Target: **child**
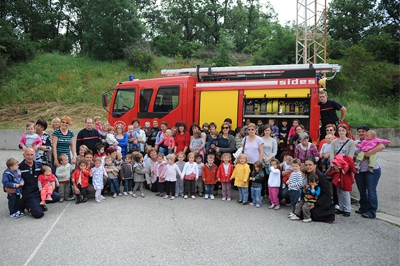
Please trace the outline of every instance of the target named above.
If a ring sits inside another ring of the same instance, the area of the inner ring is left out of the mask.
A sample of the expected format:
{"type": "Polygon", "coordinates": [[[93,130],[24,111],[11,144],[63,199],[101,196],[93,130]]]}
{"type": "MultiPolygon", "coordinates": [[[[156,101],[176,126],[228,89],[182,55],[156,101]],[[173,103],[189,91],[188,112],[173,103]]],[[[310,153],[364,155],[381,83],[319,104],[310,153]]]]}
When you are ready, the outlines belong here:
{"type": "Polygon", "coordinates": [[[75,169],[75,165],[72,165],[69,163],[68,156],[64,154],[59,154],[58,159],[60,165],[56,169],[56,176],[59,182],[58,193],[59,193],[61,197],[59,202],[61,203],[65,200],[69,201],[72,199],[69,196],[71,191],[70,190],[70,182],[71,172],[75,169]]]}
{"type": "Polygon", "coordinates": [[[214,163],[215,155],[213,154],[208,154],[207,157],[207,163],[203,166],[202,171],[202,179],[204,183],[205,187],[205,199],[208,199],[209,196],[211,200],[214,200],[214,194],[213,196],[214,191],[214,187],[217,181],[217,174],[218,168],[214,163]]]}
{"type": "Polygon", "coordinates": [[[134,131],[134,127],[133,125],[129,125],[128,128],[128,132],[125,133],[128,135],[128,145],[129,151],[133,150],[140,151],[141,149],[140,143],[138,142],[138,138],[137,133],[139,132],[134,131]]]}
{"type": "Polygon", "coordinates": [[[13,158],[9,158],[6,162],[7,169],[4,171],[2,179],[3,186],[10,188],[16,189],[15,193],[7,194],[8,204],[11,219],[12,218],[19,218],[26,215],[24,213],[19,211],[19,207],[20,197],[23,184],[24,186],[24,181],[21,176],[21,173],[19,169],[18,161],[13,158]]]}
{"type": "Polygon", "coordinates": [[[38,185],[40,193],[41,200],[40,205],[46,205],[46,200],[52,201],[53,200],[51,196],[55,188],[55,176],[52,174],[50,166],[44,165],[41,169],[40,173],[41,173],[38,177],[38,185]]]}
{"type": "Polygon", "coordinates": [[[203,157],[198,153],[195,154],[195,159],[198,169],[198,177],[199,177],[197,181],[196,182],[195,189],[196,191],[199,195],[201,198],[203,195],[203,189],[204,183],[202,177],[202,170],[204,165],[203,161],[203,157]]]}
{"type": "Polygon", "coordinates": [[[73,173],[72,176],[72,182],[74,190],[77,199],[75,204],[84,203],[87,201],[87,188],[89,184],[89,179],[90,171],[88,167],[88,163],[84,160],[82,160],[77,163],[78,167],[73,173]]]}
{"type": "Polygon", "coordinates": [[[168,148],[168,154],[170,154],[174,153],[175,141],[173,136],[172,135],[172,131],[169,129],[167,129],[163,138],[157,143],[155,144],[159,146],[163,144],[165,146],[168,148]]]}
{"type": "Polygon", "coordinates": [[[222,200],[225,201],[225,200],[230,201],[231,199],[231,176],[233,172],[234,168],[232,163],[231,162],[231,154],[229,153],[223,153],[221,157],[222,162],[219,167],[218,170],[217,174],[218,182],[221,182],[222,192],[222,200]]]}
{"type": "Polygon", "coordinates": [[[294,149],[294,145],[296,145],[297,137],[295,128],[300,124],[300,121],[298,119],[294,119],[296,120],[293,120],[293,124],[291,128],[290,129],[288,137],[289,138],[290,150],[292,150],[294,149]]]}
{"type": "Polygon", "coordinates": [[[122,167],[123,161],[123,157],[121,152],[117,152],[116,154],[116,158],[113,161],[113,162],[115,166],[116,167],[120,170],[121,165],[122,167]]]}
{"type": "Polygon", "coordinates": [[[108,176],[110,179],[110,189],[113,195],[113,196],[111,197],[116,198],[119,193],[120,195],[120,189],[118,179],[118,174],[119,170],[114,164],[111,156],[107,156],[106,158],[105,156],[105,163],[104,167],[106,172],[107,172],[108,176]]]}
{"type": "Polygon", "coordinates": [[[213,154],[217,156],[219,156],[219,154],[217,154],[215,149],[218,147],[218,131],[214,130],[213,129],[210,133],[210,137],[206,145],[206,148],[207,154],[213,154]]]}
{"type": "Polygon", "coordinates": [[[132,197],[137,198],[136,192],[139,187],[140,192],[140,196],[143,198],[145,197],[143,187],[144,187],[145,175],[145,174],[147,171],[143,164],[143,157],[141,153],[137,153],[134,157],[134,159],[136,163],[134,174],[134,179],[135,185],[133,191],[132,197]]]}
{"type": "Polygon", "coordinates": [[[192,152],[188,154],[188,162],[186,162],[181,175],[181,180],[184,180],[184,199],[188,198],[189,191],[190,191],[192,200],[193,199],[195,199],[195,186],[196,182],[198,179],[198,167],[196,163],[194,162],[195,158],[195,154],[192,152]]]}
{"type": "Polygon", "coordinates": [[[95,199],[97,203],[102,203],[105,199],[105,197],[101,195],[101,192],[104,186],[103,182],[104,178],[104,177],[108,177],[108,175],[105,170],[106,169],[102,166],[102,162],[101,158],[95,158],[94,161],[95,167],[93,167],[90,171],[90,175],[92,178],[92,183],[95,190],[95,199]]]}
{"type": "Polygon", "coordinates": [[[299,200],[299,190],[303,185],[303,181],[302,172],[300,171],[300,167],[301,163],[299,159],[296,158],[292,160],[292,168],[293,172],[291,173],[289,178],[286,182],[286,185],[288,185],[290,201],[291,201],[292,209],[291,213],[290,213],[288,218],[290,218],[294,216],[294,215],[296,204],[299,200]]]}
{"type": "Polygon", "coordinates": [[[243,153],[241,154],[240,154],[238,158],[238,162],[234,170],[230,179],[235,179],[234,184],[234,185],[238,187],[239,191],[239,200],[236,202],[240,204],[246,205],[248,204],[247,199],[248,201],[248,188],[250,169],[249,165],[247,163],[247,156],[243,153]]]}
{"type": "Polygon", "coordinates": [[[102,129],[101,121],[101,117],[99,116],[95,116],[93,120],[94,120],[95,124],[95,128],[99,133],[100,135],[104,135],[104,133],[102,129]]]}
{"type": "Polygon", "coordinates": [[[134,169],[132,164],[132,160],[133,158],[131,154],[127,154],[125,157],[125,162],[122,164],[120,173],[121,177],[121,179],[124,183],[124,190],[123,194],[124,196],[128,196],[128,192],[131,196],[133,194],[132,191],[133,181],[134,169]]]}
{"type": "Polygon", "coordinates": [[[154,164],[153,172],[154,174],[154,181],[155,183],[158,179],[158,183],[156,196],[162,197],[164,196],[165,176],[165,172],[167,167],[167,163],[164,159],[164,154],[160,153],[157,156],[157,160],[154,164]]]}
{"type": "MultiPolygon", "coordinates": [[[[182,175],[177,176],[175,192],[175,197],[179,196],[183,197],[184,195],[184,181],[179,177],[182,175]]],[[[175,164],[178,166],[180,171],[182,172],[186,162],[184,161],[186,156],[185,157],[185,153],[181,152],[179,152],[178,155],[178,160],[175,164]]]]}
{"type": "Polygon", "coordinates": [[[105,149],[104,145],[100,143],[96,143],[94,146],[95,149],[97,153],[92,157],[97,158],[98,158],[98,157],[102,159],[102,162],[107,155],[105,151],[105,149]]]}
{"type": "Polygon", "coordinates": [[[287,143],[288,137],[289,128],[287,126],[288,122],[287,119],[283,119],[281,123],[281,128],[279,130],[279,141],[280,149],[282,150],[286,150],[287,143]]]}
{"type": "MultiPolygon", "coordinates": [[[[257,122],[257,126],[256,124],[258,130],[260,127],[261,129],[264,125],[262,119],[258,119],[257,122]]],[[[255,131],[257,132],[259,130],[255,131]]]]}
{"type": "Polygon", "coordinates": [[[177,175],[181,175],[182,174],[180,170],[178,165],[175,164],[175,158],[174,154],[170,154],[166,156],[167,162],[167,167],[165,172],[166,188],[166,194],[163,199],[167,199],[171,193],[171,200],[175,199],[176,191],[176,185],[177,175]]]}
{"type": "Polygon", "coordinates": [[[292,171],[292,162],[293,158],[288,154],[287,154],[283,156],[283,161],[280,165],[280,169],[282,170],[281,176],[282,176],[281,188],[278,195],[278,198],[280,201],[285,198],[286,206],[291,206],[290,201],[290,199],[288,189],[286,183],[289,178],[292,171]]]}
{"type": "MultiPolygon", "coordinates": [[[[356,147],[361,149],[361,150],[356,159],[356,164],[357,174],[359,171],[359,167],[360,163],[364,158],[364,153],[369,151],[374,148],[380,143],[385,144],[390,144],[390,140],[380,139],[376,137],[376,132],[372,130],[370,130],[366,132],[366,138],[360,143],[356,145],[356,147]]],[[[369,172],[373,173],[373,170],[376,164],[376,154],[371,154],[369,158],[369,162],[368,169],[369,172]]]]}
{"type": "Polygon", "coordinates": [[[190,146],[190,151],[195,154],[197,153],[201,154],[202,158],[204,158],[204,154],[203,150],[205,146],[205,142],[203,138],[201,136],[201,131],[197,129],[193,131],[193,135],[191,139],[190,146]]]}
{"type": "Polygon", "coordinates": [[[318,185],[319,181],[319,177],[315,174],[311,174],[308,178],[308,183],[303,190],[303,199],[299,201],[296,205],[295,214],[291,219],[292,220],[299,220],[299,218],[302,211],[303,214],[303,222],[307,223],[312,221],[311,216],[311,207],[317,200],[320,194],[321,190],[319,186],[318,185]]]}
{"type": "Polygon", "coordinates": [[[114,132],[114,128],[112,126],[108,126],[107,131],[106,137],[106,141],[109,146],[112,146],[117,149],[116,150],[120,152],[122,151],[121,147],[117,146],[119,145],[119,143],[115,137],[114,132]]]}
{"type": "Polygon", "coordinates": [[[251,206],[255,206],[254,205],[258,208],[260,208],[262,204],[262,199],[261,195],[262,185],[264,178],[264,173],[262,163],[263,162],[257,161],[254,164],[254,170],[251,174],[250,179],[252,181],[251,188],[251,193],[253,200],[254,201],[250,203],[251,206]]]}
{"type": "Polygon", "coordinates": [[[278,126],[275,125],[275,119],[269,119],[268,122],[269,126],[270,124],[271,130],[271,137],[275,138],[278,142],[279,140],[279,130],[278,126]]]}
{"type": "Polygon", "coordinates": [[[42,141],[39,135],[35,133],[34,124],[30,122],[29,121],[26,125],[26,133],[24,133],[20,140],[19,144],[22,149],[25,150],[27,147],[34,148],[35,151],[37,151],[38,147],[42,145],[42,141]]]}
{"type": "Polygon", "coordinates": [[[321,164],[322,171],[325,172],[329,166],[330,164],[330,159],[329,161],[330,155],[331,144],[334,138],[334,136],[330,134],[329,134],[325,136],[325,141],[327,141],[323,144],[320,152],[321,164]]]}
{"type": "Polygon", "coordinates": [[[270,172],[268,182],[268,188],[271,204],[269,207],[269,209],[279,210],[280,208],[280,202],[278,198],[279,189],[281,184],[281,175],[279,163],[281,163],[276,159],[272,159],[270,163],[270,172]]]}

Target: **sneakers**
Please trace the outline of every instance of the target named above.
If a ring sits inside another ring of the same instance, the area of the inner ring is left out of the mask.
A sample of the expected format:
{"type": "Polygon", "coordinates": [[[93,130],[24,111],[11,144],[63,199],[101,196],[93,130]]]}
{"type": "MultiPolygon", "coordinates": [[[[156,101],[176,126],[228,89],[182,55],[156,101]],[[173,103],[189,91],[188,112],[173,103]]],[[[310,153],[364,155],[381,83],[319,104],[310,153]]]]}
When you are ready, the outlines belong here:
{"type": "Polygon", "coordinates": [[[340,210],[339,204],[338,206],[337,204],[333,207],[337,210],[340,210]]]}
{"type": "Polygon", "coordinates": [[[247,202],[243,202],[243,205],[247,205],[249,203],[247,202]]]}
{"type": "Polygon", "coordinates": [[[46,201],[52,201],[53,200],[49,194],[46,199],[46,201]]]}
{"type": "Polygon", "coordinates": [[[256,205],[252,202],[248,205],[252,206],[256,205]]]}
{"type": "Polygon", "coordinates": [[[159,197],[163,197],[164,195],[165,194],[161,193],[160,192],[159,197]]]}
{"type": "Polygon", "coordinates": [[[288,216],[288,218],[290,218],[294,216],[295,214],[292,212],[290,212],[288,216]]]}
{"type": "Polygon", "coordinates": [[[257,203],[256,208],[260,208],[261,206],[262,205],[258,204],[257,203]]]}
{"type": "Polygon", "coordinates": [[[122,193],[118,193],[118,196],[123,196],[123,194],[122,193]]]}
{"type": "Polygon", "coordinates": [[[133,199],[134,198],[137,198],[137,195],[136,194],[132,194],[133,199]]]}
{"type": "Polygon", "coordinates": [[[207,193],[204,197],[204,199],[208,199],[209,197],[209,195],[207,193]]]}
{"type": "Polygon", "coordinates": [[[169,199],[172,200],[176,199],[175,198],[175,196],[173,196],[169,199]]]}
{"type": "Polygon", "coordinates": [[[312,222],[312,219],[310,218],[306,219],[303,219],[302,222],[307,223],[312,222]]]}
{"type": "Polygon", "coordinates": [[[18,211],[15,213],[10,215],[10,219],[11,218],[15,219],[20,218],[19,211],[18,211]]]}
{"type": "Polygon", "coordinates": [[[275,208],[277,206],[275,204],[271,204],[268,208],[271,209],[275,208]]]}
{"type": "Polygon", "coordinates": [[[296,215],[295,214],[289,219],[294,221],[295,220],[300,220],[300,218],[296,215]]]}
{"type": "Polygon", "coordinates": [[[239,204],[243,203],[243,201],[239,200],[236,202],[239,204]]]}
{"type": "Polygon", "coordinates": [[[176,193],[174,197],[178,197],[178,193],[177,195],[176,193]]]}
{"type": "Polygon", "coordinates": [[[112,197],[115,198],[117,197],[117,194],[115,192],[112,197]]]}
{"type": "Polygon", "coordinates": [[[227,198],[227,201],[231,201],[231,198],[227,198]]]}
{"type": "Polygon", "coordinates": [[[215,199],[214,195],[210,195],[210,199],[213,200],[215,199]]]}
{"type": "Polygon", "coordinates": [[[131,195],[134,193],[131,191],[129,191],[128,194],[131,195]]]}
{"type": "Polygon", "coordinates": [[[41,201],[40,204],[41,206],[42,204],[42,206],[46,204],[45,201],[41,201]]]}
{"type": "Polygon", "coordinates": [[[280,205],[276,205],[274,208],[274,210],[279,210],[280,209],[280,205]]]}
{"type": "Polygon", "coordinates": [[[188,199],[188,196],[186,195],[184,195],[184,199],[188,199]]]}
{"type": "Polygon", "coordinates": [[[170,196],[166,195],[165,194],[164,199],[168,199],[169,197],[170,196]]]}
{"type": "Polygon", "coordinates": [[[191,196],[192,199],[196,199],[196,196],[194,195],[191,196]]]}
{"type": "Polygon", "coordinates": [[[19,217],[24,217],[25,215],[25,213],[20,211],[16,212],[18,213],[19,217]]]}
{"type": "Polygon", "coordinates": [[[99,198],[103,201],[106,199],[103,195],[100,195],[99,198]]]}
{"type": "Polygon", "coordinates": [[[124,197],[125,196],[128,196],[128,193],[127,192],[123,192],[124,197]]]}
{"type": "Polygon", "coordinates": [[[145,197],[145,196],[142,192],[140,196],[143,198],[145,197]]]}
{"type": "Polygon", "coordinates": [[[161,195],[160,194],[160,192],[158,192],[154,195],[157,196],[161,195]]]}
{"type": "Polygon", "coordinates": [[[59,201],[61,203],[63,203],[64,199],[62,196],[59,201]]]}
{"type": "Polygon", "coordinates": [[[95,202],[96,201],[98,203],[102,203],[103,202],[100,198],[96,198],[95,202]]]}
{"type": "Polygon", "coordinates": [[[227,199],[224,197],[223,196],[222,201],[225,201],[227,199]]]}

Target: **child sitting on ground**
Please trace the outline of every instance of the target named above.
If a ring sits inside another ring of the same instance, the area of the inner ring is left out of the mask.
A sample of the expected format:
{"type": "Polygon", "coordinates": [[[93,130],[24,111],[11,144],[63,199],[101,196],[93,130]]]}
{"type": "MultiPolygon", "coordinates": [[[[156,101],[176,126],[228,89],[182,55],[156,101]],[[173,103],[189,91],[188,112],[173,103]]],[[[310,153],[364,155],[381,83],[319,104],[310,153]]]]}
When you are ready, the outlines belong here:
{"type": "Polygon", "coordinates": [[[52,174],[50,166],[44,165],[41,169],[40,173],[41,173],[38,177],[38,185],[40,193],[41,200],[40,205],[46,205],[46,200],[51,201],[53,200],[51,196],[55,188],[55,176],[52,174]]]}
{"type": "Polygon", "coordinates": [[[22,178],[21,173],[19,169],[18,161],[13,158],[9,158],[6,162],[7,169],[3,172],[2,182],[3,186],[10,188],[16,189],[15,193],[9,194],[7,195],[9,211],[11,218],[19,218],[26,215],[24,213],[19,211],[19,205],[22,188],[24,184],[24,180],[22,178]]]}
{"type": "MultiPolygon", "coordinates": [[[[356,159],[356,164],[355,164],[357,172],[359,172],[359,167],[360,163],[364,158],[364,154],[374,148],[380,143],[385,144],[390,144],[390,141],[385,139],[380,139],[376,137],[376,132],[372,130],[370,130],[366,132],[366,136],[364,140],[360,143],[355,145],[357,146],[356,147],[361,149],[361,150],[356,159]]],[[[369,158],[369,162],[368,169],[369,172],[373,173],[373,170],[376,164],[376,154],[371,154],[369,158]]]]}
{"type": "Polygon", "coordinates": [[[311,174],[308,178],[308,183],[303,189],[303,199],[299,201],[296,205],[296,208],[294,213],[295,215],[290,219],[293,220],[299,220],[300,218],[300,214],[303,213],[303,222],[307,223],[312,221],[311,216],[311,207],[314,205],[318,198],[320,194],[321,190],[319,186],[318,185],[319,181],[319,177],[315,174],[311,174]]]}

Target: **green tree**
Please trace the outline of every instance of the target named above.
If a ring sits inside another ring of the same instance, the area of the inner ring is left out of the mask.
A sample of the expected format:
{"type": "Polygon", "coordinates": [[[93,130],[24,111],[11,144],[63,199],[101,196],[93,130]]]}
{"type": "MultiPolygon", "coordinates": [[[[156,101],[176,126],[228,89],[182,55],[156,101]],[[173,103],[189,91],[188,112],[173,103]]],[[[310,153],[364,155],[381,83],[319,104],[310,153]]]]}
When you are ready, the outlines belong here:
{"type": "Polygon", "coordinates": [[[234,49],[234,45],[229,36],[226,30],[221,30],[220,33],[220,38],[216,46],[217,51],[218,53],[216,57],[211,60],[211,63],[215,66],[219,67],[226,66],[230,66],[237,65],[237,59],[233,57],[231,53],[234,49]]]}

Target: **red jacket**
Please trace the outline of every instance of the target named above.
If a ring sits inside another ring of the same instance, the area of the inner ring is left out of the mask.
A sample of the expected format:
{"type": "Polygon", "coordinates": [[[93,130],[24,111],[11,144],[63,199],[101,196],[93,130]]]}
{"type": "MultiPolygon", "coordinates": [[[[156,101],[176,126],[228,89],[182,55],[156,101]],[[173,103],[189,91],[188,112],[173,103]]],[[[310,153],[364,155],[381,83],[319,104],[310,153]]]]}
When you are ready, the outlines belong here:
{"type": "Polygon", "coordinates": [[[204,180],[204,184],[207,185],[216,184],[217,180],[217,174],[218,168],[214,163],[211,170],[207,164],[205,164],[202,169],[202,179],[204,180]]]}
{"type": "Polygon", "coordinates": [[[339,188],[345,191],[352,191],[352,185],[355,181],[354,180],[354,175],[356,172],[353,159],[350,157],[346,155],[347,156],[341,156],[343,155],[339,154],[334,157],[334,159],[332,163],[333,164],[337,166],[342,170],[338,172],[334,171],[332,171],[327,175],[333,175],[332,183],[339,188]]]}
{"type": "Polygon", "coordinates": [[[81,182],[81,187],[83,188],[88,187],[89,182],[89,178],[90,170],[87,168],[86,167],[83,171],[79,168],[75,170],[72,175],[72,179],[77,188],[78,186],[78,182],[80,174],[82,171],[81,182]]]}
{"type": "Polygon", "coordinates": [[[217,178],[221,179],[220,180],[220,182],[231,182],[230,178],[233,172],[234,168],[231,162],[230,164],[229,162],[228,173],[227,175],[225,174],[224,165],[222,161],[218,169],[217,174],[217,178]]]}

